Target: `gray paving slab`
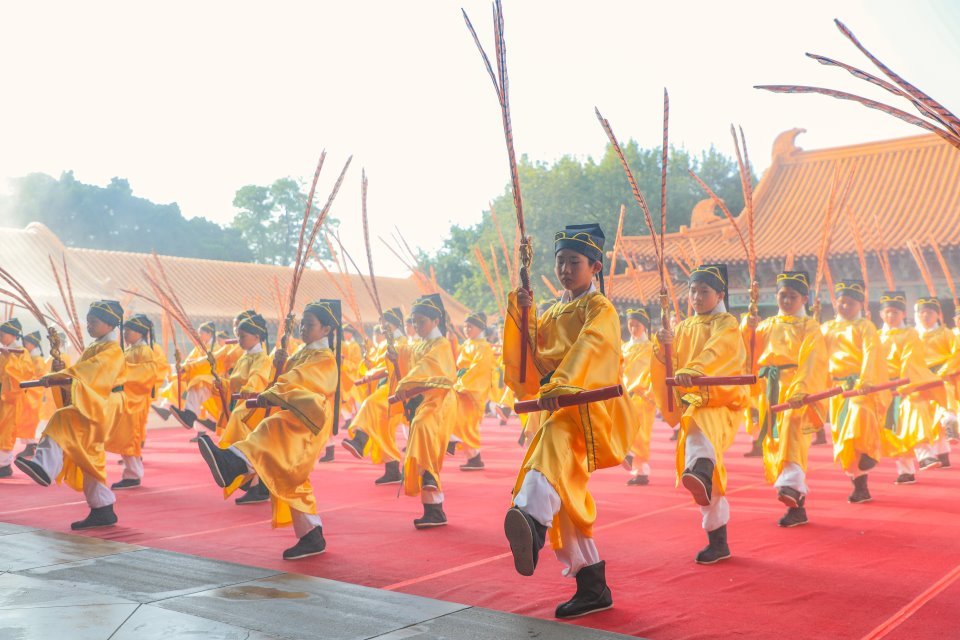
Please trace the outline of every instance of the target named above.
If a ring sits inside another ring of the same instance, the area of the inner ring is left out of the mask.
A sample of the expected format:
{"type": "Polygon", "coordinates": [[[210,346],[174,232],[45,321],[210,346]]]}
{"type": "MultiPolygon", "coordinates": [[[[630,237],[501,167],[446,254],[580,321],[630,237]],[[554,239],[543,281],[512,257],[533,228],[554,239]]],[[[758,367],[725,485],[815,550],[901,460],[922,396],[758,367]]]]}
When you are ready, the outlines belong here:
{"type": "Polygon", "coordinates": [[[294,640],[364,640],[467,608],[467,606],[306,576],[287,574],[234,586],[196,593],[155,603],[160,607],[224,622],[294,640]]]}
{"type": "Polygon", "coordinates": [[[112,605],[86,605],[62,607],[54,609],[16,609],[3,611],[0,617],[0,638],[7,640],[47,640],[58,639],[81,640],[106,640],[137,608],[138,604],[114,604],[112,605]]]}
{"type": "Polygon", "coordinates": [[[636,639],[630,636],[491,610],[474,607],[426,621],[376,637],[376,640],[527,640],[533,638],[540,638],[552,640],[595,640],[636,639]]]}
{"type": "Polygon", "coordinates": [[[3,536],[0,546],[0,571],[16,571],[92,558],[108,556],[143,549],[137,546],[95,538],[40,530],[37,530],[3,536]]]}
{"type": "Polygon", "coordinates": [[[36,530],[36,528],[13,524],[0,522],[0,536],[23,533],[36,530]]]}
{"type": "Polygon", "coordinates": [[[134,601],[146,603],[214,588],[269,577],[279,572],[154,549],[144,549],[96,559],[31,569],[21,574],[81,588],[94,588],[102,592],[121,596],[134,601]]]}
{"type": "Polygon", "coordinates": [[[70,606],[119,604],[138,604],[132,600],[92,590],[79,588],[73,585],[67,585],[14,573],[6,573],[0,576],[0,610],[70,606]]]}
{"type": "Polygon", "coordinates": [[[130,618],[111,636],[109,640],[174,640],[196,638],[206,640],[279,640],[277,636],[269,635],[239,627],[146,604],[140,606],[130,618]]]}

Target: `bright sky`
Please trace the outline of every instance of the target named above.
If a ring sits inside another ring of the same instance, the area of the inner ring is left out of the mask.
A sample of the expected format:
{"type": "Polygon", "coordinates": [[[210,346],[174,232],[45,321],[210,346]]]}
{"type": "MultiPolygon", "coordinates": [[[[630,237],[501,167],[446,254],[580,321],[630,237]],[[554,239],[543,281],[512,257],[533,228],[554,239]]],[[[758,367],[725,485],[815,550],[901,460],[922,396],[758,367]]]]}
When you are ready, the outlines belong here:
{"type": "MultiPolygon", "coordinates": [[[[37,1],[5,4],[0,22],[3,98],[0,102],[0,180],[39,170],[55,176],[70,168],[81,181],[104,185],[115,175],[128,178],[136,194],[161,203],[178,202],[185,215],[229,222],[235,189],[248,183],[267,184],[280,176],[310,176],[321,148],[329,153],[319,192],[323,198],[348,153],[355,162],[335,207],[347,246],[362,258],[359,206],[360,167],[366,168],[370,181],[369,204],[373,233],[385,235],[398,223],[411,243],[431,251],[440,245],[450,223],[471,224],[509,180],[500,117],[493,89],[459,12],[465,6],[486,46],[493,48],[489,0],[399,2],[395,0],[308,2],[170,1],[152,4],[124,1],[91,3],[37,1]]],[[[887,100],[842,71],[821,66],[802,55],[810,50],[874,71],[834,27],[832,17],[841,18],[881,60],[954,110],[960,110],[960,2],[882,0],[780,2],[504,0],[516,151],[547,162],[565,154],[599,156],[607,141],[592,112],[598,105],[622,140],[632,136],[645,146],[659,146],[662,87],[671,91],[671,142],[698,152],[713,143],[730,154],[729,123],[743,124],[757,171],[767,167],[773,137],[794,126],[809,130],[797,142],[807,149],[917,134],[918,129],[862,107],[817,96],[779,96],[752,89],[759,83],[800,83],[850,89],[887,100]]],[[[402,274],[402,267],[374,240],[379,273],[402,274]]]]}

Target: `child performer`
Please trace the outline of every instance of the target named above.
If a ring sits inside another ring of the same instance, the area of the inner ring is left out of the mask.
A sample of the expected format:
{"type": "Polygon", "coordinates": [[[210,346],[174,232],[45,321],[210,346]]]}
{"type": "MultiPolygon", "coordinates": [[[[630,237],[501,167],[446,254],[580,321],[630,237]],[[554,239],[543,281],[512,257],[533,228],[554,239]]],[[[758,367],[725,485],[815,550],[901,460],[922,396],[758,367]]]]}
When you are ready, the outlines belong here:
{"type": "Polygon", "coordinates": [[[341,397],[339,364],[342,345],[341,309],[339,300],[320,300],[306,305],[299,329],[305,344],[287,360],[283,374],[259,396],[261,403],[275,408],[248,436],[226,449],[218,448],[206,433],[200,436],[198,442],[201,453],[219,486],[227,489],[227,495],[248,478],[255,475],[271,494],[274,527],[292,524],[299,542],[282,553],[285,560],[295,560],[323,553],[326,545],[309,476],[321,448],[336,428],[341,397]]]}
{"type": "MultiPolygon", "coordinates": [[[[181,365],[182,384],[185,390],[185,398],[182,409],[171,405],[170,409],[173,415],[185,428],[193,430],[202,409],[212,410],[214,405],[213,396],[213,378],[211,366],[204,352],[199,346],[195,346],[181,365]]],[[[215,341],[216,329],[213,322],[205,322],[198,327],[198,333],[207,350],[212,350],[218,348],[215,341]]]]}
{"type": "Polygon", "coordinates": [[[146,424],[150,409],[150,403],[156,389],[164,380],[167,370],[166,359],[158,359],[158,354],[154,349],[153,324],[144,314],[136,314],[126,319],[122,327],[125,345],[126,375],[123,392],[124,406],[110,432],[105,445],[107,451],[120,454],[123,467],[122,479],[110,486],[112,490],[132,489],[141,486],[144,471],[141,453],[142,444],[146,438],[146,424]]]}
{"type": "Polygon", "coordinates": [[[743,375],[747,370],[747,354],[736,318],[727,311],[728,278],[726,266],[720,263],[698,266],[691,274],[689,284],[689,301],[695,313],[679,323],[674,330],[663,328],[657,333],[651,367],[654,387],[659,407],[667,424],[679,427],[676,461],[678,478],[701,508],[703,529],[707,532],[709,544],[696,555],[696,563],[711,564],[729,558],[731,554],[727,542],[727,524],[729,520],[729,507],[726,497],[726,472],[722,455],[732,443],[744,411],[749,405],[749,386],[723,386],[697,387],[692,378],[699,376],[720,376],[743,375]],[[674,376],[678,385],[672,388],[666,386],[665,345],[670,345],[674,376]],[[668,393],[673,393],[673,412],[668,411],[666,399],[668,393]]]}
{"type": "MultiPolygon", "coordinates": [[[[778,315],[760,321],[757,316],[748,316],[748,328],[755,328],[755,352],[757,356],[757,370],[762,383],[762,393],[759,397],[759,418],[764,436],[762,444],[766,480],[776,487],[778,500],[787,506],[788,510],[778,523],[782,527],[792,527],[808,523],[805,505],[807,495],[806,472],[811,433],[822,428],[826,415],[825,403],[802,404],[806,395],[826,389],[829,385],[826,347],[818,322],[807,315],[810,279],[806,271],[787,271],[777,275],[777,302],[779,309],[778,315]],[[792,407],[775,415],[770,410],[771,405],[789,401],[792,407]]],[[[750,342],[745,334],[745,344],[750,342]]]]}
{"type": "Polygon", "coordinates": [[[423,516],[414,520],[414,528],[421,529],[447,525],[447,519],[443,509],[444,496],[440,479],[440,474],[457,407],[456,395],[452,391],[456,378],[456,369],[450,343],[447,338],[446,314],[441,297],[437,294],[428,294],[417,299],[412,305],[411,314],[418,340],[387,352],[387,357],[405,373],[397,385],[396,396],[401,401],[411,428],[403,464],[403,488],[407,496],[420,496],[423,507],[423,516]]]}
{"type": "MultiPolygon", "coordinates": [[[[41,411],[43,404],[44,389],[42,387],[27,389],[24,417],[18,428],[17,438],[25,443],[25,448],[19,455],[26,457],[32,457],[36,451],[38,425],[41,418],[41,411]]],[[[41,335],[39,331],[35,331],[29,334],[24,334],[22,341],[25,350],[30,354],[34,367],[34,373],[31,379],[38,379],[49,372],[44,356],[41,344],[41,335]]],[[[50,416],[45,416],[45,421],[50,416]]]]}
{"type": "Polygon", "coordinates": [[[481,458],[480,449],[480,424],[484,416],[485,408],[492,387],[495,357],[491,346],[484,336],[487,324],[486,314],[480,312],[468,314],[465,320],[464,331],[467,339],[461,346],[456,365],[458,370],[455,388],[457,400],[457,408],[454,419],[453,439],[461,443],[468,462],[460,466],[461,471],[483,470],[485,466],[481,458]]]}
{"type": "Polygon", "coordinates": [[[11,350],[0,353],[0,478],[7,478],[13,475],[11,464],[14,460],[14,450],[18,436],[18,429],[27,416],[28,390],[20,389],[20,382],[34,379],[34,364],[30,355],[24,347],[21,323],[16,317],[0,324],[0,345],[11,350]]]}
{"type": "Polygon", "coordinates": [[[639,418],[640,426],[624,464],[631,472],[631,478],[626,483],[630,486],[643,486],[649,484],[650,468],[649,464],[652,429],[656,411],[656,406],[652,393],[652,388],[650,364],[652,355],[652,344],[648,336],[652,324],[648,312],[642,308],[626,310],[626,315],[630,340],[624,343],[622,349],[624,367],[623,378],[624,388],[628,395],[639,418]]]}
{"type": "Polygon", "coordinates": [[[841,383],[845,389],[857,389],[863,391],[863,395],[847,398],[838,395],[831,398],[830,409],[834,440],[834,457],[852,480],[854,489],[847,502],[858,503],[870,501],[867,472],[875,466],[881,453],[881,436],[882,422],[889,396],[889,392],[874,392],[872,387],[887,380],[887,373],[880,347],[879,333],[871,320],[864,316],[865,288],[862,280],[846,279],[835,282],[835,296],[838,316],[822,326],[829,356],[829,373],[835,383],[841,383]]]}
{"type": "MultiPolygon", "coordinates": [[[[362,376],[360,371],[363,360],[363,351],[357,340],[360,334],[356,328],[347,324],[344,328],[344,341],[341,366],[343,399],[340,411],[340,415],[345,428],[349,427],[358,410],[362,398],[360,389],[354,386],[353,382],[362,376]]],[[[329,442],[325,448],[324,455],[319,458],[318,462],[325,463],[334,461],[336,445],[329,442]]]]}
{"type": "Polygon", "coordinates": [[[575,578],[577,589],[572,598],[556,607],[556,618],[570,618],[608,609],[614,605],[605,577],[605,566],[592,537],[597,508],[586,486],[593,470],[621,465],[639,428],[639,418],[626,396],[585,405],[559,408],[560,396],[619,384],[622,364],[620,319],[615,308],[603,293],[603,255],[604,235],[598,224],[570,225],[555,235],[555,274],[566,290],[545,314],[536,314],[530,293],[521,287],[509,295],[503,347],[506,381],[518,398],[539,398],[542,421],[527,450],[514,489],[513,505],[506,513],[504,528],[518,573],[532,576],[548,533],[558,559],[565,565],[564,575],[575,578]],[[528,333],[525,382],[520,382],[520,331],[528,333]],[[528,327],[521,326],[521,308],[530,308],[528,327]],[[599,291],[594,287],[594,278],[599,277],[599,291]]]}
{"type": "Polygon", "coordinates": [[[921,471],[940,467],[940,460],[930,452],[929,445],[938,441],[937,407],[946,404],[946,392],[942,384],[924,391],[911,391],[916,385],[937,381],[936,377],[927,367],[923,343],[915,329],[906,326],[906,294],[902,291],[885,291],[881,297],[881,313],[884,323],[880,336],[881,348],[887,367],[888,379],[909,378],[912,384],[899,388],[886,413],[885,428],[882,432],[884,454],[895,458],[898,474],[895,484],[913,484],[916,480],[915,454],[919,459],[921,471]]]}
{"type": "Polygon", "coordinates": [[[957,443],[960,437],[958,433],[957,406],[960,401],[960,340],[944,325],[940,301],[934,296],[919,298],[915,304],[915,319],[917,329],[924,344],[926,365],[931,371],[944,380],[946,388],[947,404],[940,404],[937,409],[937,419],[940,426],[938,438],[930,448],[929,454],[938,458],[941,468],[951,467],[949,456],[951,443],[957,443]]]}
{"type": "Polygon", "coordinates": [[[54,481],[65,481],[71,488],[83,492],[91,510],[86,519],[71,524],[71,529],[78,530],[115,525],[118,520],[113,507],[116,497],[106,485],[106,460],[104,443],[123,409],[122,391],[125,378],[125,360],[119,328],[123,322],[123,310],[118,301],[100,300],[91,304],[86,318],[88,334],[96,340],[86,348],[76,364],[61,371],[48,374],[40,379],[50,383],[69,381],[67,386],[55,386],[51,390],[60,408],[52,415],[44,430],[33,459],[18,457],[15,462],[16,466],[41,486],[48,486],[54,481]]]}

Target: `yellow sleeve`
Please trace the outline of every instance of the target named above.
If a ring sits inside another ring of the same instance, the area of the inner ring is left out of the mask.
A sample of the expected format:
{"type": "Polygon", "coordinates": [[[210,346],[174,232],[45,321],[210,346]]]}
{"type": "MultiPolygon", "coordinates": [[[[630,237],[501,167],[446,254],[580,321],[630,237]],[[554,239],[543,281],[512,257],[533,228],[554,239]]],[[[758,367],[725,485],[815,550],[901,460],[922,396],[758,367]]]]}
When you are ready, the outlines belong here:
{"type": "MultiPolygon", "coordinates": [[[[422,387],[441,389],[451,389],[455,383],[456,372],[454,368],[453,357],[448,341],[444,338],[437,338],[424,345],[420,344],[420,348],[424,350],[416,359],[411,357],[412,366],[399,382],[397,386],[397,391],[407,391],[422,387]]],[[[407,348],[408,352],[413,350],[407,345],[407,348]]]]}
{"type": "Polygon", "coordinates": [[[334,396],[339,375],[337,363],[333,352],[325,349],[298,362],[278,378],[277,382],[261,394],[271,403],[291,412],[309,429],[316,434],[320,433],[327,419],[332,419],[332,414],[328,416],[326,408],[329,400],[334,396]]]}

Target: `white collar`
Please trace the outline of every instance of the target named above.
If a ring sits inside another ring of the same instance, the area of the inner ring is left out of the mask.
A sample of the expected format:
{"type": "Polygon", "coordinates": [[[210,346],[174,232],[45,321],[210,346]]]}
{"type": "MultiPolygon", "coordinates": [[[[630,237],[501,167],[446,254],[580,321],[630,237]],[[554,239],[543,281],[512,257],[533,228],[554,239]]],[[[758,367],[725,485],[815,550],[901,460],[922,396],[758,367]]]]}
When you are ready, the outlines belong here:
{"type": "Polygon", "coordinates": [[[144,338],[140,338],[135,341],[131,342],[127,342],[126,345],[128,347],[136,346],[144,342],[144,338]]]}
{"type": "Polygon", "coordinates": [[[593,281],[591,281],[590,287],[583,293],[574,298],[571,297],[571,292],[565,289],[560,299],[560,303],[568,303],[581,298],[597,290],[593,281]]]}
{"type": "Polygon", "coordinates": [[[329,349],[329,341],[327,337],[323,337],[315,341],[310,343],[305,346],[305,348],[318,350],[321,349],[329,349]]]}
{"type": "Polygon", "coordinates": [[[636,339],[631,336],[630,344],[640,344],[645,343],[650,341],[648,333],[645,331],[642,338],[636,339]]]}
{"type": "Polygon", "coordinates": [[[118,334],[117,329],[113,329],[106,334],[95,340],[95,343],[112,342],[118,342],[118,334]]]}
{"type": "Polygon", "coordinates": [[[251,349],[245,351],[246,354],[257,354],[263,352],[263,347],[261,342],[257,342],[251,349]]]}
{"type": "Polygon", "coordinates": [[[894,330],[903,329],[906,327],[905,322],[898,326],[890,326],[885,321],[882,328],[882,332],[889,332],[894,330]]]}
{"type": "Polygon", "coordinates": [[[808,317],[805,307],[801,306],[800,308],[800,312],[796,314],[789,314],[785,313],[781,310],[778,310],[778,317],[800,318],[804,318],[808,317]]]}
{"type": "Polygon", "coordinates": [[[711,315],[721,313],[725,313],[727,310],[724,302],[722,297],[718,304],[713,310],[706,314],[695,314],[698,315],[711,315]]]}
{"type": "Polygon", "coordinates": [[[424,339],[429,340],[441,338],[444,337],[438,326],[433,328],[430,334],[424,339]]]}

